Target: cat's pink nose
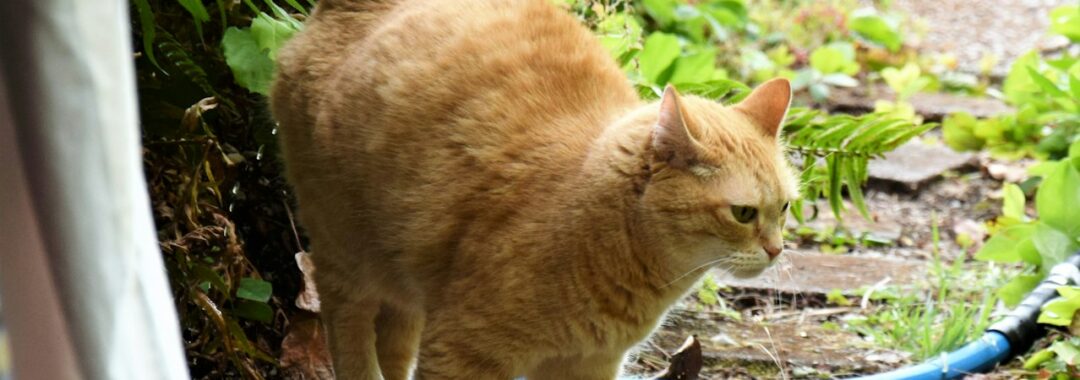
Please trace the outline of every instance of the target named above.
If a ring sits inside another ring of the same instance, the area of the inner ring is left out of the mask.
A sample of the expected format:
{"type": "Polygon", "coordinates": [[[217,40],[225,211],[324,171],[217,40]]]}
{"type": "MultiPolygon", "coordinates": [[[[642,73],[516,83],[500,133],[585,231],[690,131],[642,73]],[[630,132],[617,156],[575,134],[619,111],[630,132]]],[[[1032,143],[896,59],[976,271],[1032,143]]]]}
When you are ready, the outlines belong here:
{"type": "Polygon", "coordinates": [[[779,255],[781,254],[783,250],[782,247],[776,246],[767,245],[763,247],[766,252],[770,258],[770,259],[774,259],[779,255]]]}

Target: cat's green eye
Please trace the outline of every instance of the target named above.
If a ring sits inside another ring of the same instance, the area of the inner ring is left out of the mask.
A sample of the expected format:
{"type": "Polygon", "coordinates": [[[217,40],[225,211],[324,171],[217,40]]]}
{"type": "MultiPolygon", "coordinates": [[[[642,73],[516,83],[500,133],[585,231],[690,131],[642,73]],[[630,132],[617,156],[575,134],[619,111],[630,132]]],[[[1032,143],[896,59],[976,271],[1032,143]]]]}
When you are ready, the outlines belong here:
{"type": "Polygon", "coordinates": [[[753,207],[745,206],[732,206],[731,210],[734,217],[738,222],[743,223],[748,223],[752,221],[756,218],[757,214],[757,209],[753,207]]]}

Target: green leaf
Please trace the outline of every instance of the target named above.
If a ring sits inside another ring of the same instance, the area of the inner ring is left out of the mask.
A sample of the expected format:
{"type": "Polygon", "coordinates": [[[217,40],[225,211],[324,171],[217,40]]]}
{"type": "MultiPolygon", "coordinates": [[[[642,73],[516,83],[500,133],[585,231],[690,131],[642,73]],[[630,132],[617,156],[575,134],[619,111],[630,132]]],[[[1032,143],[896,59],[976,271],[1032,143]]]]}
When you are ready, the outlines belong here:
{"type": "Polygon", "coordinates": [[[667,81],[663,76],[671,65],[679,56],[681,49],[679,45],[678,38],[673,35],[662,33],[653,33],[646,40],[643,48],[639,57],[640,69],[645,79],[654,84],[661,85],[667,81]]]}
{"type": "Polygon", "coordinates": [[[243,299],[260,302],[267,302],[271,298],[272,292],[272,286],[269,282],[259,279],[249,277],[241,278],[237,291],[237,297],[243,299]]]}
{"type": "Polygon", "coordinates": [[[140,25],[142,33],[143,46],[143,50],[150,62],[162,72],[168,74],[159,64],[156,59],[153,48],[156,37],[156,27],[155,18],[153,10],[149,4],[148,0],[133,0],[140,20],[140,25]]]}
{"type": "Polygon", "coordinates": [[[1043,276],[1039,275],[1019,275],[1000,288],[997,293],[1006,306],[1011,308],[1016,306],[1022,300],[1024,296],[1037,286],[1041,281],[1043,276]]]}
{"type": "Polygon", "coordinates": [[[1038,86],[1031,77],[1028,67],[1038,67],[1040,60],[1038,52],[1033,51],[1019,57],[1013,64],[1002,85],[1002,89],[1009,103],[1015,105],[1025,104],[1031,97],[1034,92],[1038,91],[1038,86]]]}
{"type": "Polygon", "coordinates": [[[1011,226],[994,234],[976,254],[975,258],[979,260],[1005,263],[1024,262],[1036,265],[1041,264],[1041,258],[1032,244],[1029,249],[1022,243],[1026,242],[1030,243],[1035,231],[1034,225],[1028,224],[1021,224],[1011,226]]]}
{"type": "Polygon", "coordinates": [[[675,12],[676,2],[673,0],[643,0],[642,3],[646,11],[652,18],[656,20],[659,25],[664,28],[671,24],[675,19],[675,12]]]}
{"type": "Polygon", "coordinates": [[[1064,261],[1076,248],[1076,242],[1062,232],[1042,222],[1036,222],[1034,235],[1032,236],[1032,240],[1042,259],[1041,267],[1046,268],[1052,267],[1057,264],[1064,261]]]}
{"type": "Polygon", "coordinates": [[[953,149],[959,151],[979,150],[985,142],[974,134],[975,125],[979,122],[975,117],[968,113],[964,112],[957,112],[947,115],[942,122],[942,131],[945,142],[953,149]]]}
{"type": "Polygon", "coordinates": [[[1059,88],[1055,84],[1032,67],[1028,66],[1027,68],[1030,78],[1044,91],[1055,97],[1059,97],[1063,98],[1069,96],[1059,88]]]}
{"type": "Polygon", "coordinates": [[[1080,41],[1080,5],[1074,4],[1060,6],[1051,11],[1050,16],[1051,25],[1050,30],[1055,33],[1065,36],[1075,43],[1080,41]]]}
{"type": "Polygon", "coordinates": [[[226,62],[233,74],[236,83],[253,92],[269,96],[269,90],[274,68],[274,63],[267,54],[260,49],[256,40],[249,29],[242,29],[231,27],[225,33],[222,40],[222,45],[226,62]]]}
{"type": "Polygon", "coordinates": [[[259,49],[266,52],[271,60],[276,60],[276,53],[298,30],[293,28],[289,23],[275,19],[264,13],[260,13],[252,22],[250,30],[253,38],[254,38],[259,49]]]}
{"type": "Polygon", "coordinates": [[[1069,237],[1074,238],[1080,237],[1080,222],[1077,218],[1080,214],[1080,174],[1074,165],[1070,165],[1068,161],[1062,161],[1053,165],[1044,179],[1036,194],[1036,205],[1040,220],[1050,226],[1063,232],[1069,237]]]}
{"type": "Polygon", "coordinates": [[[1074,99],[1080,99],[1080,78],[1072,74],[1069,74],[1069,85],[1071,94],[1074,99]]]}
{"type": "Polygon", "coordinates": [[[1073,286],[1062,286],[1057,289],[1061,296],[1043,305],[1042,310],[1038,319],[1038,323],[1047,324],[1058,326],[1070,326],[1075,313],[1080,307],[1080,288],[1073,286]]]}
{"type": "Polygon", "coordinates": [[[849,20],[849,28],[859,36],[866,40],[886,48],[894,52],[898,51],[902,45],[902,36],[896,26],[887,22],[885,18],[874,14],[855,12],[849,20]]]}
{"type": "Polygon", "coordinates": [[[243,318],[260,322],[267,323],[271,322],[273,318],[273,310],[268,304],[264,303],[241,300],[237,304],[232,310],[232,314],[237,316],[243,318]]]}
{"type": "Polygon", "coordinates": [[[1002,211],[1003,215],[1018,220],[1024,220],[1026,217],[1024,212],[1025,206],[1025,197],[1023,191],[1016,184],[1010,183],[1006,183],[1003,187],[1003,204],[1002,211]]]}
{"type": "Polygon", "coordinates": [[[860,175],[859,170],[860,164],[864,164],[852,159],[844,160],[843,166],[844,168],[844,181],[849,193],[850,199],[865,220],[873,220],[866,205],[861,186],[866,179],[860,175]]]}
{"type": "Polygon", "coordinates": [[[827,297],[826,302],[832,304],[840,306],[849,306],[853,304],[843,293],[841,289],[833,289],[827,293],[827,297]]]}
{"type": "Polygon", "coordinates": [[[1059,360],[1070,366],[1073,366],[1080,363],[1080,347],[1079,347],[1071,341],[1067,341],[1066,340],[1054,342],[1049,349],[1055,353],[1059,360]]]}
{"type": "Polygon", "coordinates": [[[850,75],[854,75],[859,71],[859,67],[855,59],[854,49],[850,44],[840,43],[832,43],[814,50],[809,59],[812,67],[823,74],[827,74],[840,73],[850,75]]]}
{"type": "Polygon", "coordinates": [[[841,215],[843,208],[841,193],[842,188],[841,179],[842,172],[840,165],[840,157],[836,155],[829,155],[826,159],[829,175],[829,184],[828,200],[831,208],[838,221],[841,219],[840,215],[841,215]]]}
{"type": "Polygon", "coordinates": [[[674,63],[674,70],[669,80],[670,83],[694,83],[706,81],[712,78],[716,68],[716,50],[712,49],[706,49],[700,52],[692,54],[684,55],[676,59],[674,63]]]}
{"type": "Polygon", "coordinates": [[[203,22],[208,22],[210,18],[207,10],[201,0],[177,0],[183,8],[189,12],[193,18],[198,36],[202,36],[202,30],[201,26],[203,22]]]}
{"type": "Polygon", "coordinates": [[[229,288],[224,281],[222,277],[215,272],[209,267],[203,264],[197,262],[193,264],[193,272],[198,279],[210,285],[216,290],[228,296],[232,296],[229,294],[229,288]]]}

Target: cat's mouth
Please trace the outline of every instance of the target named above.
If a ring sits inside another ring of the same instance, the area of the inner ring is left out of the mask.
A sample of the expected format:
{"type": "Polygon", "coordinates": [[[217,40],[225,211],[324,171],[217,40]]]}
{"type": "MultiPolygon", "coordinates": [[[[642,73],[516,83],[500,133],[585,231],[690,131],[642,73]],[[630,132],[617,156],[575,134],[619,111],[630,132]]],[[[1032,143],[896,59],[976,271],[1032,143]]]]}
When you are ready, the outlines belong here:
{"type": "Polygon", "coordinates": [[[763,251],[755,254],[742,254],[740,258],[735,261],[734,265],[724,268],[736,278],[750,278],[758,276],[765,270],[770,267],[773,261],[763,251]]]}

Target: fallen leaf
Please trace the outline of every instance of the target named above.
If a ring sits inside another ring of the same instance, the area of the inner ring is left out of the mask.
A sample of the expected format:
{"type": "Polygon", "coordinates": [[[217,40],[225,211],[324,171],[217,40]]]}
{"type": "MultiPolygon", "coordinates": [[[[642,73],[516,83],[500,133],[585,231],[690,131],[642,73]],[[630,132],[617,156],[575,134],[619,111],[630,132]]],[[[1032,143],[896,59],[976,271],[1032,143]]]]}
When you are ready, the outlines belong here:
{"type": "Polygon", "coordinates": [[[211,110],[217,107],[218,104],[216,98],[212,97],[208,97],[200,100],[195,104],[185,110],[181,123],[182,128],[186,131],[190,132],[196,130],[204,112],[211,110]]]}
{"type": "Polygon", "coordinates": [[[293,318],[290,322],[287,333],[281,344],[281,355],[279,359],[284,379],[294,380],[333,380],[335,376],[333,370],[331,356],[327,346],[325,332],[320,319],[316,316],[305,316],[301,315],[293,318]]]}
{"type": "Polygon", "coordinates": [[[302,273],[304,279],[302,290],[296,299],[295,303],[298,308],[316,313],[319,313],[321,309],[319,297],[314,279],[315,267],[310,257],[310,253],[302,251],[295,254],[295,259],[298,267],[302,273]]]}
{"type": "Polygon", "coordinates": [[[703,365],[703,358],[700,344],[694,336],[689,336],[677,352],[671,356],[670,364],[664,372],[652,379],[655,380],[697,380],[703,365]]]}

